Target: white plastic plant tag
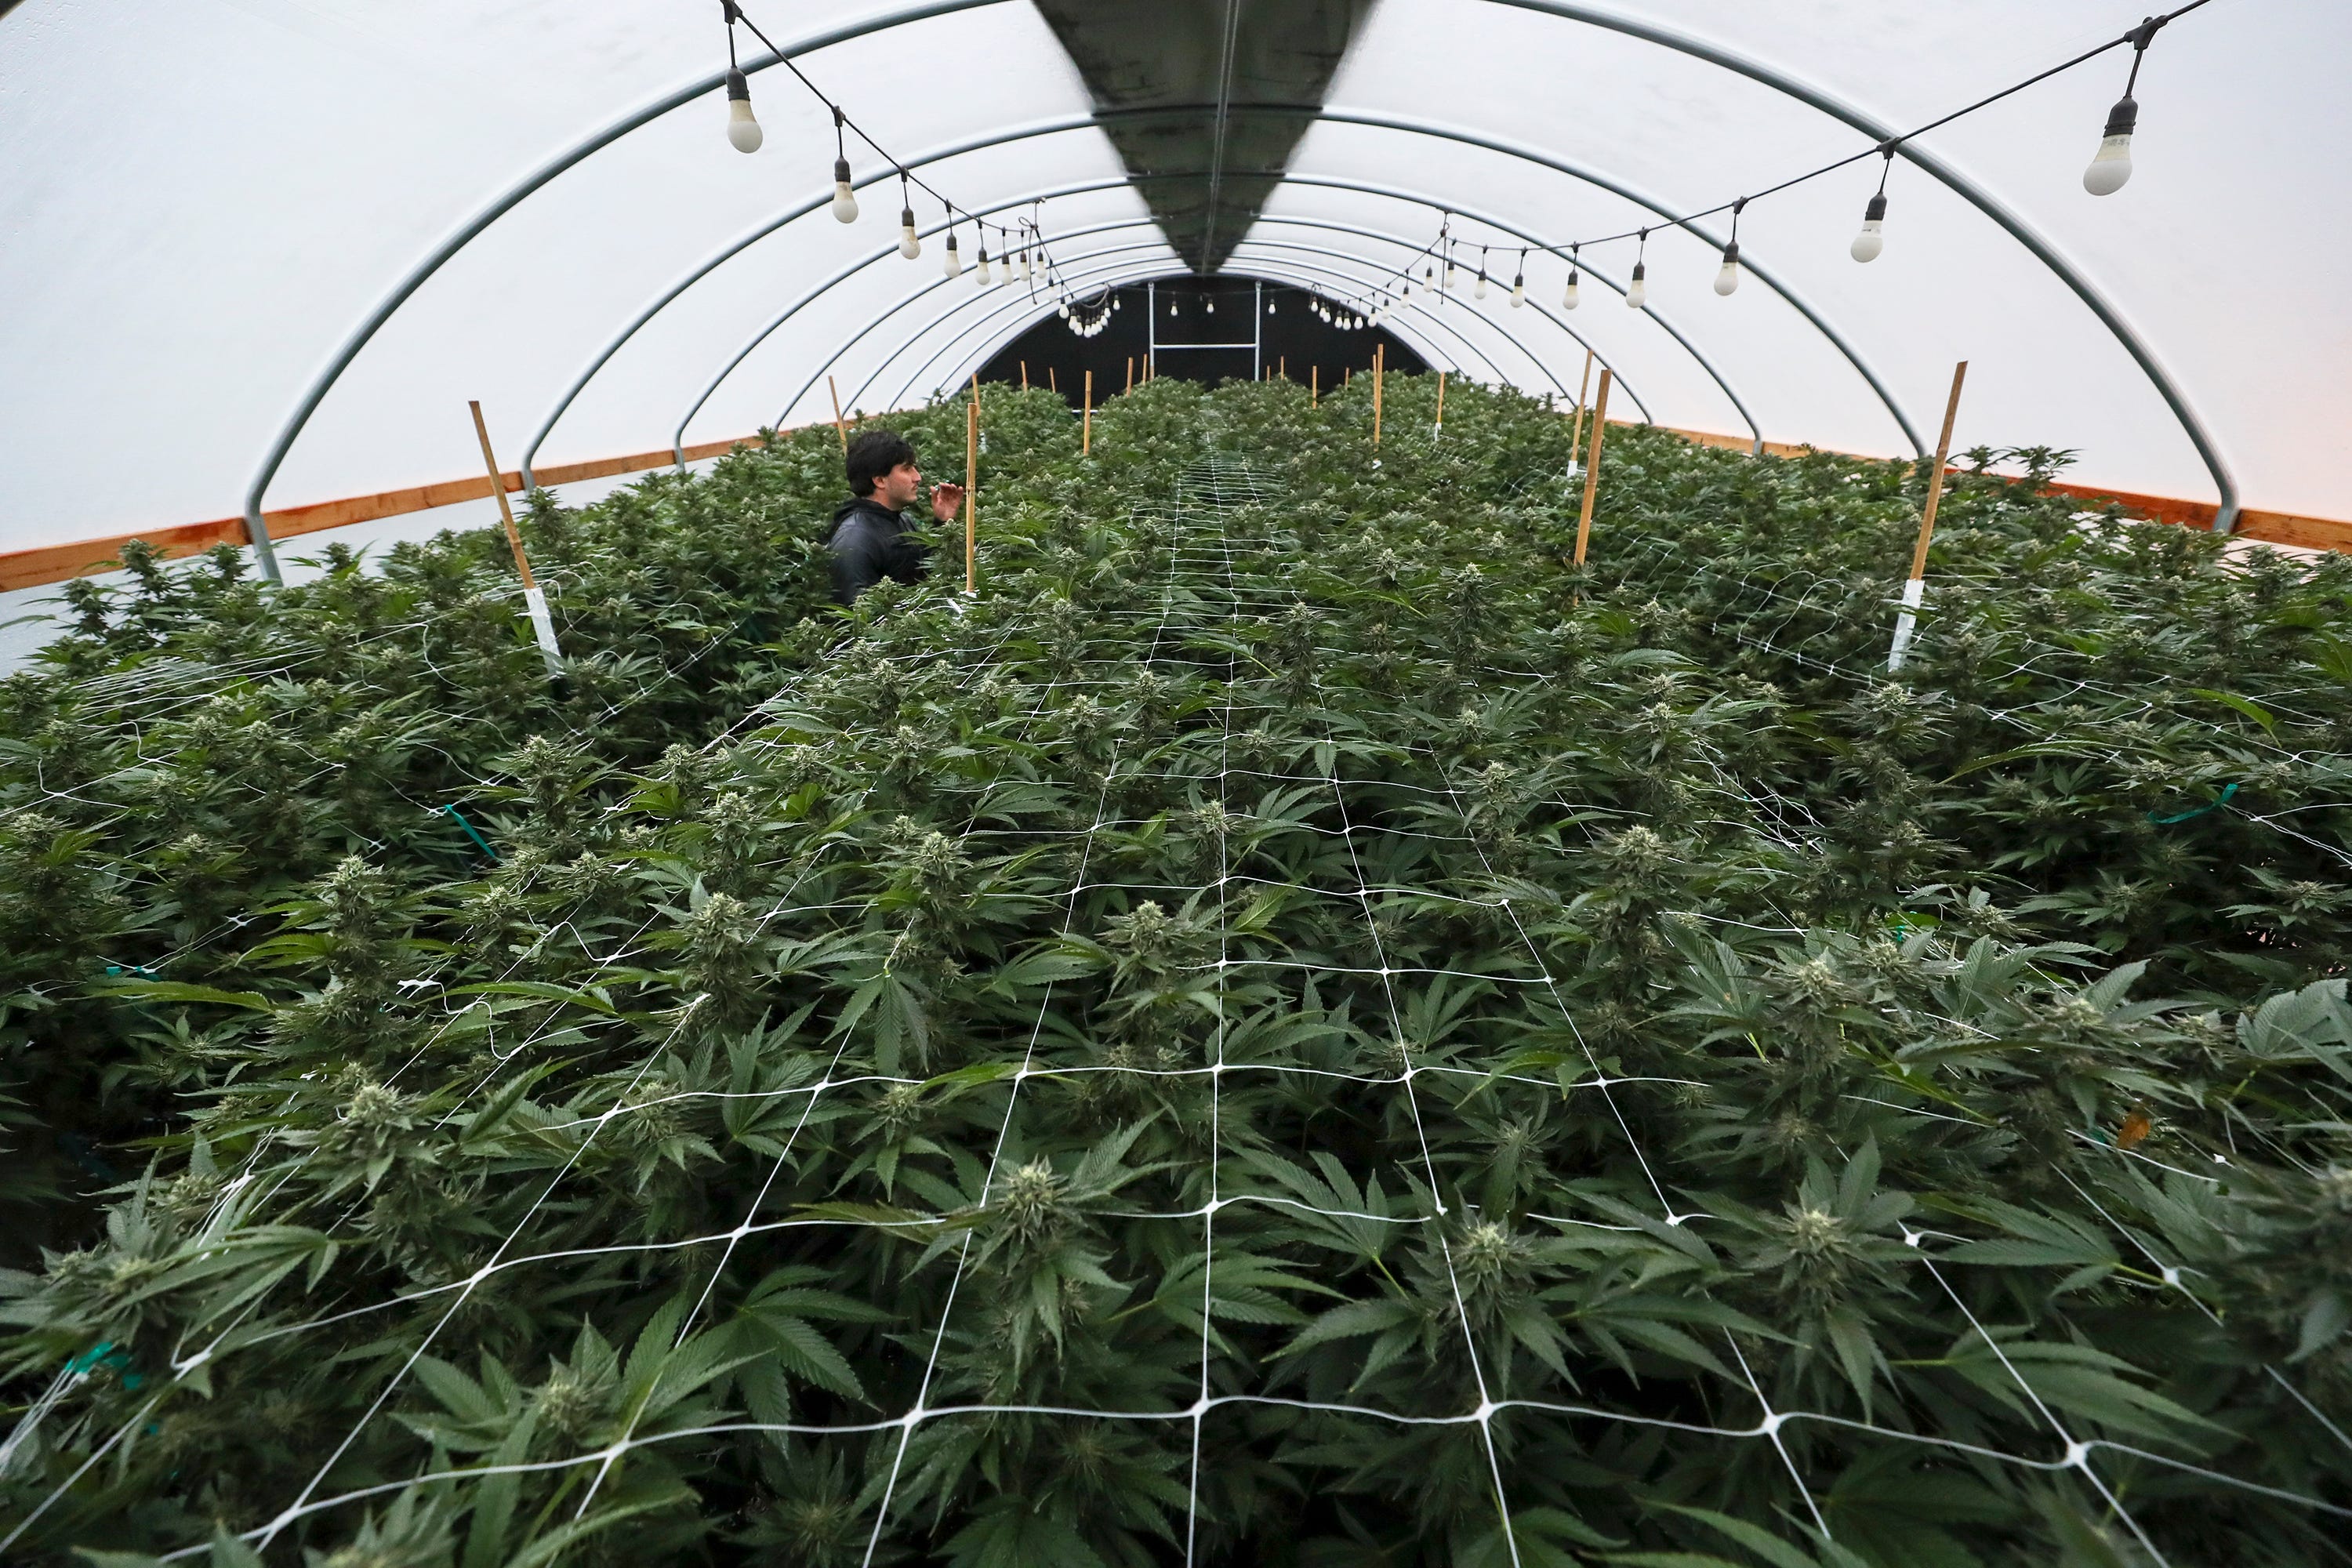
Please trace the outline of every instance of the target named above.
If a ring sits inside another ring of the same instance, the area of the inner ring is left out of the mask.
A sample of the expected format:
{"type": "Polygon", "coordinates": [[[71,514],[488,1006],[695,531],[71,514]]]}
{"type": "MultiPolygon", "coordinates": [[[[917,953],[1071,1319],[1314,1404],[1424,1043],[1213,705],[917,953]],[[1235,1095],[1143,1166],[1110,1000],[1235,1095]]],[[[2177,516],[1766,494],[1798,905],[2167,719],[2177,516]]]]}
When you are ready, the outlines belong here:
{"type": "Polygon", "coordinates": [[[1890,673],[1900,671],[1915,630],[1916,613],[1923,601],[1924,579],[1906,579],[1902,597],[1902,605],[1886,667],[1890,673]]]}
{"type": "Polygon", "coordinates": [[[523,589],[527,609],[551,678],[561,673],[562,658],[544,592],[536,584],[523,589]]]}

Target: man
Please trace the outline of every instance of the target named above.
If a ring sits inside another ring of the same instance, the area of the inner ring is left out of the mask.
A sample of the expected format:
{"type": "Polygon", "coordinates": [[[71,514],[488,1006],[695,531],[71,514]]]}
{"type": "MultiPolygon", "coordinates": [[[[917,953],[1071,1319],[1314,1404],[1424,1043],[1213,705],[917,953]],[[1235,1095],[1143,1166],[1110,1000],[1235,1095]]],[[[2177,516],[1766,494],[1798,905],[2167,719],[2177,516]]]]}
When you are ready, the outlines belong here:
{"type": "MultiPolygon", "coordinates": [[[[835,511],[829,544],[834,595],[845,607],[883,577],[913,584],[928,574],[928,551],[911,536],[903,510],[916,500],[924,481],[910,445],[896,431],[877,428],[858,433],[848,445],[845,466],[854,498],[835,511]]],[[[964,498],[963,487],[944,481],[933,487],[929,508],[941,526],[954,521],[964,498]]]]}

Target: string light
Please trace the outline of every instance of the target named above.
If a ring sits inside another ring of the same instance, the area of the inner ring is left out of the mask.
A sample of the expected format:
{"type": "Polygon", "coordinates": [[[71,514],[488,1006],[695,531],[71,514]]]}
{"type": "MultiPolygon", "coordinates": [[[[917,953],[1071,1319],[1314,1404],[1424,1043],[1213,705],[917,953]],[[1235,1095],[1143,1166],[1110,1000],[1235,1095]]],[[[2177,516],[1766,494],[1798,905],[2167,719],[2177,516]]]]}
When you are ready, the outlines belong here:
{"type": "Polygon", "coordinates": [[[1562,306],[1565,310],[1574,310],[1579,304],[1580,271],[1579,258],[1580,246],[1571,246],[1570,270],[1563,295],[1562,306]]]}
{"type": "Polygon", "coordinates": [[[1879,187],[1866,205],[1864,222],[1850,247],[1850,254],[1856,262],[1867,263],[1882,253],[1884,244],[1883,225],[1887,206],[1885,186],[1895,149],[1895,143],[1891,140],[1883,146],[1885,158],[1879,187]]]}
{"type": "Polygon", "coordinates": [[[727,136],[730,145],[746,155],[757,152],[763,142],[763,132],[756,119],[750,100],[748,79],[737,64],[734,27],[740,17],[733,0],[722,0],[722,14],[726,22],[730,64],[726,76],[725,94],[728,107],[727,136]]]}
{"type": "Polygon", "coordinates": [[[1482,246],[1480,263],[1476,275],[1474,291],[1474,299],[1483,300],[1487,295],[1488,279],[1486,268],[1487,251],[1487,247],[1482,246]]]}
{"type": "Polygon", "coordinates": [[[1645,255],[1647,228],[1639,231],[1639,248],[1625,298],[1625,303],[1630,309],[1641,310],[1646,303],[1646,285],[1645,255]]]}
{"type": "Polygon", "coordinates": [[[979,229],[979,247],[975,268],[977,286],[984,289],[992,285],[991,259],[986,246],[984,226],[976,226],[979,229]]]}
{"type": "Polygon", "coordinates": [[[859,211],[852,182],[850,166],[846,159],[844,138],[845,114],[836,105],[833,112],[836,136],[836,157],[834,167],[835,191],[830,208],[837,221],[845,225],[856,223],[859,211]]]}
{"type": "Polygon", "coordinates": [[[1717,296],[1728,296],[1738,289],[1740,279],[1738,261],[1739,249],[1737,236],[1739,215],[1748,198],[1742,197],[1734,203],[1731,235],[1722,253],[1722,263],[1713,286],[1717,296]]]}
{"type": "Polygon", "coordinates": [[[2135,49],[2126,91],[2110,110],[2099,147],[2082,177],[2085,191],[2095,195],[2108,195],[2122,188],[2132,174],[2131,143],[2136,126],[2137,107],[2133,94],[2138,71],[2148,45],[2168,17],[2148,17],[2129,35],[2135,49]]]}
{"type": "Polygon", "coordinates": [[[961,275],[962,265],[959,251],[956,232],[950,223],[944,247],[943,256],[943,275],[950,279],[961,275]]]}
{"type": "Polygon", "coordinates": [[[898,248],[900,256],[910,260],[918,258],[921,251],[920,238],[916,228],[908,191],[908,175],[902,168],[899,173],[902,189],[902,210],[898,248]]]}
{"type": "Polygon", "coordinates": [[[1523,308],[1526,302],[1526,286],[1524,268],[1527,250],[1522,248],[1512,285],[1510,302],[1512,308],[1523,308]]]}
{"type": "Polygon", "coordinates": [[[757,152],[763,142],[763,132],[756,119],[751,103],[747,79],[738,68],[730,65],[727,76],[726,92],[729,114],[727,134],[730,143],[738,151],[746,154],[757,152]]]}

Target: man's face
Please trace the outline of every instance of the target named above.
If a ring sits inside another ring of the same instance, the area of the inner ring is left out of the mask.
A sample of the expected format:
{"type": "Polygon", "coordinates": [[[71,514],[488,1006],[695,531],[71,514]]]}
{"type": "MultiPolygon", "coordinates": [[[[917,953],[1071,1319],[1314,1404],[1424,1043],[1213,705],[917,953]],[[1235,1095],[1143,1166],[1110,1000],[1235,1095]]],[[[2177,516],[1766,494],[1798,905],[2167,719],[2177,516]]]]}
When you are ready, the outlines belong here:
{"type": "Polygon", "coordinates": [[[923,478],[919,469],[912,461],[900,464],[877,479],[874,495],[884,506],[893,510],[901,510],[913,503],[919,492],[923,478]]]}

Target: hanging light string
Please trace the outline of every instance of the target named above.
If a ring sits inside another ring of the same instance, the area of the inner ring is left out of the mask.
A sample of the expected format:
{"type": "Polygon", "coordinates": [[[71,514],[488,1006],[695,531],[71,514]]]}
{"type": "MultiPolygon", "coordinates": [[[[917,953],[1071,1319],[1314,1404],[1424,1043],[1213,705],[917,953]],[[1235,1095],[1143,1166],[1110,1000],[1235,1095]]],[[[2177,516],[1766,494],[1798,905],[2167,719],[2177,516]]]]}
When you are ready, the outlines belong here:
{"type": "MultiPolygon", "coordinates": [[[[953,226],[959,214],[984,237],[986,229],[995,228],[1002,250],[1013,231],[1004,226],[987,224],[905,166],[809,79],[789,54],[770,39],[736,0],[720,0],[727,33],[730,65],[726,79],[730,115],[728,132],[730,144],[745,153],[757,151],[765,139],[751,108],[748,81],[738,58],[735,28],[738,24],[750,30],[781,65],[831,112],[836,134],[835,216],[845,224],[856,221],[858,210],[850,181],[845,135],[854,134],[897,174],[902,184],[902,214],[910,215],[907,187],[911,184],[939,202],[948,214],[950,248],[954,247],[953,226]]],[[[913,251],[907,250],[902,231],[901,252],[910,258],[919,254],[919,240],[913,251]]]]}
{"type": "MultiPolygon", "coordinates": [[[[1576,309],[1580,274],[1579,253],[1583,245],[1635,240],[1638,253],[1625,302],[1638,310],[1646,302],[1645,254],[1647,235],[1657,227],[1686,226],[1700,219],[1729,213],[1733,223],[1716,282],[1716,292],[1727,295],[1736,290],[1741,276],[1738,245],[1738,218],[1748,204],[1829,174],[1875,155],[1884,160],[1877,187],[1866,205],[1864,223],[1848,248],[1853,260],[1868,263],[1883,252],[1887,182],[1894,159],[1905,143],[2128,44],[2134,54],[2124,94],[2111,109],[2097,152],[2084,174],[2084,187],[2094,195],[2107,195],[2123,186],[2131,174],[2130,144],[2137,122],[2136,86],[2141,63],[2157,33],[2171,22],[2207,5],[2210,0],[2190,0],[2174,10],[2144,18],[2140,24],[2075,56],[1906,132],[1888,137],[1865,149],[1742,196],[1627,230],[1568,243],[1534,247],[1568,260],[1571,270],[1563,300],[1564,309],[1576,309]]],[[[1411,258],[1392,278],[1410,279],[1411,268],[1445,239],[1443,228],[1440,240],[1411,258]]],[[[1522,250],[1511,303],[1522,303],[1526,247],[1522,250]]]]}
{"type": "MultiPolygon", "coordinates": [[[[2137,106],[2131,96],[2141,59],[2157,32],[2168,23],[2206,5],[2210,0],[2192,0],[2172,11],[2145,18],[2142,23],[2072,58],[1929,121],[1858,152],[1743,196],[1719,203],[1648,226],[1685,226],[1696,220],[1726,213],[1754,200],[1778,194],[1884,153],[1890,160],[1899,146],[2127,44],[2134,48],[2133,66],[2126,94],[2112,111],[2100,155],[2110,163],[2121,161],[2125,177],[2130,169],[2127,153],[2119,160],[2108,152],[2108,145],[2118,135],[2127,142],[2136,120],[2137,106]]],[[[1602,244],[1645,237],[1649,228],[1644,227],[1589,238],[1578,243],[1602,244]]],[[[2109,190],[2119,187],[2123,178],[2116,178],[2109,190]]],[[[2094,194],[2109,194],[2095,187],[2094,194]]]]}

